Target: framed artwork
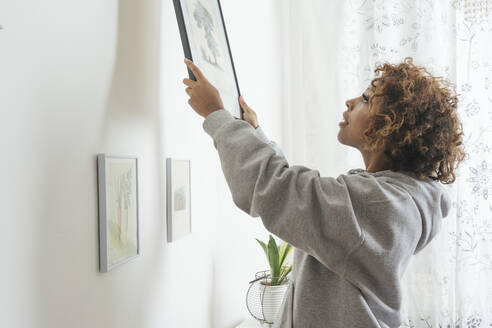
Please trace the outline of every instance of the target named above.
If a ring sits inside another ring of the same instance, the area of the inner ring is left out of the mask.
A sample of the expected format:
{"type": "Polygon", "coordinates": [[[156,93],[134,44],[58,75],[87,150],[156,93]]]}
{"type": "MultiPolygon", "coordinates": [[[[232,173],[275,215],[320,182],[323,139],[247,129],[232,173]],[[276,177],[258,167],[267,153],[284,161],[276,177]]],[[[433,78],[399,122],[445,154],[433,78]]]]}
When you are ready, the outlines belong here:
{"type": "MultiPolygon", "coordinates": [[[[229,110],[234,117],[242,119],[242,110],[239,104],[239,100],[240,92],[227,34],[224,22],[221,5],[219,0],[173,0],[185,57],[191,60],[197,65],[207,78],[218,90],[224,104],[225,109],[229,110]]],[[[192,72],[188,70],[190,79],[196,80],[192,72]]]]}
{"type": "Polygon", "coordinates": [[[138,158],[128,157],[108,156],[104,154],[99,154],[97,158],[98,178],[99,220],[99,256],[100,272],[106,272],[140,255],[139,230],[138,201],[138,158]]]}
{"type": "Polygon", "coordinates": [[[168,242],[172,242],[191,233],[191,179],[190,160],[178,160],[170,158],[166,158],[166,183],[167,205],[167,236],[168,242]]]}

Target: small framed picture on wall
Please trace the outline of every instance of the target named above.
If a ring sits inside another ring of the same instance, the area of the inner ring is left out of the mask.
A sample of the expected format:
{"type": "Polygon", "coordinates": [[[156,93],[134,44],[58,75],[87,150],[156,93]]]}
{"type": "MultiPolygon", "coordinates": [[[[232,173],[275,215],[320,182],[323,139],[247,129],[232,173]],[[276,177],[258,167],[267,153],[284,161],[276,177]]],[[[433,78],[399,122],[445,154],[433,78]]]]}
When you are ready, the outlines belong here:
{"type": "Polygon", "coordinates": [[[172,242],[185,236],[191,233],[191,178],[190,161],[167,158],[166,161],[166,183],[167,205],[167,241],[172,242]]]}
{"type": "Polygon", "coordinates": [[[137,257],[140,253],[139,233],[138,196],[138,160],[134,157],[109,156],[104,154],[99,154],[97,158],[98,176],[99,222],[99,262],[100,272],[106,272],[137,257]]]}
{"type": "MultiPolygon", "coordinates": [[[[206,77],[218,90],[222,99],[225,109],[229,110],[234,117],[242,119],[242,110],[239,104],[239,99],[240,91],[222,11],[221,5],[219,0],[173,0],[185,57],[193,61],[200,69],[206,77]]],[[[190,79],[196,80],[192,72],[188,70],[190,79]]]]}

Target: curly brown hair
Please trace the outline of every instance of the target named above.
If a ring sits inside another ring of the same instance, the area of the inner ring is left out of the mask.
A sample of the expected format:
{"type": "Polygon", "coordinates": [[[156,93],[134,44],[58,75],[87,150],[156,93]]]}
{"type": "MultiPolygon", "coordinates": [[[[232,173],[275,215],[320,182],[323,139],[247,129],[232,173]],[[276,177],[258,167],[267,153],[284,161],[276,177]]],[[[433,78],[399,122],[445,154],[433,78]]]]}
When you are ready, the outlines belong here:
{"type": "Polygon", "coordinates": [[[465,158],[466,154],[463,148],[462,139],[463,134],[462,125],[458,118],[457,111],[458,98],[455,85],[439,77],[432,76],[425,68],[414,65],[412,57],[406,57],[402,63],[394,64],[385,63],[377,66],[374,71],[376,76],[371,82],[374,91],[369,100],[369,126],[364,132],[365,148],[370,151],[378,151],[382,149],[390,162],[391,170],[412,172],[420,179],[427,177],[445,184],[452,184],[456,179],[454,170],[465,158]]]}

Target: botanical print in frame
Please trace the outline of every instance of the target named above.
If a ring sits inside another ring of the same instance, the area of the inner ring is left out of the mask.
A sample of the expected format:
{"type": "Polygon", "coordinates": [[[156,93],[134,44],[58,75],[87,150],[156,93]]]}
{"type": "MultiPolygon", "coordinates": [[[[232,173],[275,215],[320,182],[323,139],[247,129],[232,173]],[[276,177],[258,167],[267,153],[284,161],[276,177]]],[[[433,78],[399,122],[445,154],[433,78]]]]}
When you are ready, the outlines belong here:
{"type": "MultiPolygon", "coordinates": [[[[174,0],[174,4],[183,47],[185,56],[191,60],[197,65],[207,78],[218,90],[224,104],[224,108],[230,111],[232,115],[238,118],[242,118],[242,110],[239,104],[238,99],[240,92],[233,60],[223,16],[220,1],[218,0],[174,0]]],[[[190,78],[195,79],[192,72],[189,71],[190,78]]]]}
{"type": "Polygon", "coordinates": [[[138,194],[138,158],[126,157],[108,156],[104,154],[98,154],[98,169],[99,218],[99,246],[100,272],[105,272],[136,257],[140,254],[139,239],[138,194]]]}
{"type": "Polygon", "coordinates": [[[166,160],[166,181],[167,203],[167,236],[168,242],[172,242],[185,236],[191,233],[191,179],[190,160],[179,160],[168,158],[166,160]]]}

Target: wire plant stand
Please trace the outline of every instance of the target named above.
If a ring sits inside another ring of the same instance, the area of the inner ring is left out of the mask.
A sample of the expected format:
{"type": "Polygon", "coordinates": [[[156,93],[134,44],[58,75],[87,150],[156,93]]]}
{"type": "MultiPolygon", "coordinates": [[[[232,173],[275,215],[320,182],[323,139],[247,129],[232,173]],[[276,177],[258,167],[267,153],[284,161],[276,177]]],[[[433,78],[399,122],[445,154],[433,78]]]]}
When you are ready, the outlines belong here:
{"type": "Polygon", "coordinates": [[[269,271],[260,271],[255,274],[255,279],[249,282],[250,285],[246,294],[246,305],[248,310],[252,317],[260,323],[262,327],[272,327],[280,309],[280,306],[284,298],[286,292],[291,282],[287,276],[284,284],[276,286],[270,286],[272,279],[269,271]]]}

